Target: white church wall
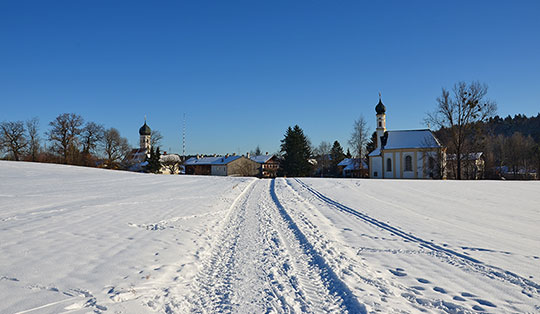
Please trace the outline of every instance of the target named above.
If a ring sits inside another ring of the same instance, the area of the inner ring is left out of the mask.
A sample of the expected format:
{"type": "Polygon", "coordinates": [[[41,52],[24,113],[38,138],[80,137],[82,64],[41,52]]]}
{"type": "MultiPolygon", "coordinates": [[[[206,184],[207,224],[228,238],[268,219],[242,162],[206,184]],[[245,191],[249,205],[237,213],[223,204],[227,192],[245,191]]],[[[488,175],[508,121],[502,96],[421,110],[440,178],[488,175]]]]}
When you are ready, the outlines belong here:
{"type": "Polygon", "coordinates": [[[381,157],[371,157],[370,173],[370,177],[373,178],[382,178],[382,166],[381,157]]]}
{"type": "Polygon", "coordinates": [[[394,172],[396,175],[396,179],[401,179],[401,152],[395,152],[395,159],[394,164],[396,165],[396,169],[394,172]]]}
{"type": "Polygon", "coordinates": [[[417,161],[416,159],[417,167],[417,178],[424,178],[424,169],[423,165],[424,161],[423,153],[422,152],[418,152],[417,155],[417,161]]]}
{"type": "Polygon", "coordinates": [[[394,178],[394,160],[392,151],[387,153],[384,153],[384,178],[394,178]],[[390,168],[388,168],[388,160],[390,160],[390,164],[391,164],[390,168]]]}
{"type": "Polygon", "coordinates": [[[408,152],[402,152],[403,168],[403,178],[412,179],[416,178],[415,177],[414,166],[415,161],[414,156],[414,152],[410,151],[408,152]],[[406,164],[406,157],[409,156],[412,158],[412,169],[409,170],[411,171],[407,171],[406,164]]]}

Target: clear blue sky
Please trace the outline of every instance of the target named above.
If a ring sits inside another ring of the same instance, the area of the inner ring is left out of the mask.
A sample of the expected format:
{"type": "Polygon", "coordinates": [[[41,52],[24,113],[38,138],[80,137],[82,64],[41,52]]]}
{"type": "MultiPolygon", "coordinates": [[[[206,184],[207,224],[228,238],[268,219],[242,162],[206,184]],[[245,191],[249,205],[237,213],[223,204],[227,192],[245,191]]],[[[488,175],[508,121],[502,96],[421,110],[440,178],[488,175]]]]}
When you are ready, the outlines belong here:
{"type": "Polygon", "coordinates": [[[499,104],[499,115],[517,114],[536,115],[540,110],[540,1],[369,1],[227,1],[1,1],[0,7],[0,121],[26,120],[35,116],[40,117],[42,132],[59,113],[70,112],[80,114],[87,120],[118,128],[133,146],[138,146],[138,129],[147,115],[149,127],[159,130],[164,136],[162,150],[181,152],[182,114],[187,115],[187,153],[245,153],[259,145],[263,151],[276,152],[287,127],[296,124],[301,126],[314,144],[339,140],[345,147],[355,119],[362,115],[375,127],[375,108],[380,90],[387,108],[387,128],[392,129],[422,128],[425,113],[434,109],[436,98],[444,87],[451,88],[455,82],[478,80],[489,85],[489,97],[499,104]]]}

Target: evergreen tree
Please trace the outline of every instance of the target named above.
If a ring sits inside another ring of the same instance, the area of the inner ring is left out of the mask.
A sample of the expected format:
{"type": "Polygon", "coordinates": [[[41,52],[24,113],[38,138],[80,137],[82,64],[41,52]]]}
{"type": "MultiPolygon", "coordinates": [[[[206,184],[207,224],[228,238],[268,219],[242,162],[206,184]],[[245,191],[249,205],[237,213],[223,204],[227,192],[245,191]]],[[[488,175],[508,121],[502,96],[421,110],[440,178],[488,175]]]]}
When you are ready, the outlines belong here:
{"type": "Polygon", "coordinates": [[[375,130],[372,134],[372,135],[369,142],[367,143],[366,147],[367,155],[376,149],[377,143],[377,133],[375,130]]]}
{"type": "Polygon", "coordinates": [[[309,141],[304,134],[302,129],[296,124],[293,128],[289,127],[286,132],[284,139],[281,142],[281,151],[283,154],[282,169],[285,175],[293,177],[309,176],[312,171],[312,165],[307,161],[311,158],[312,154],[309,141]]]}
{"type": "Polygon", "coordinates": [[[347,152],[345,155],[346,158],[352,158],[352,153],[351,155],[350,151],[348,147],[347,152]]]}
{"type": "Polygon", "coordinates": [[[160,157],[160,150],[159,146],[155,151],[153,147],[152,146],[150,150],[150,154],[146,159],[147,164],[145,167],[145,171],[149,173],[158,173],[161,168],[160,157]]]}
{"type": "Polygon", "coordinates": [[[345,157],[345,155],[341,146],[339,142],[336,140],[333,144],[333,146],[330,153],[331,159],[331,169],[332,175],[337,176],[339,176],[338,165],[345,157]]]}

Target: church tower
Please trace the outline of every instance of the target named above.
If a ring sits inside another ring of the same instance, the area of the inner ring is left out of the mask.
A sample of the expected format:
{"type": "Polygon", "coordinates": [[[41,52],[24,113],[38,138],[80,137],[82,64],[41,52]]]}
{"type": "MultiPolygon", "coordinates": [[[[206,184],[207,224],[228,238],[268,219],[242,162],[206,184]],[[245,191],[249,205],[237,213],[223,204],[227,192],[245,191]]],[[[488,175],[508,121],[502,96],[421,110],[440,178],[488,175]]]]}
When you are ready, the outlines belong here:
{"type": "Polygon", "coordinates": [[[377,136],[377,148],[381,149],[381,138],[384,134],[386,131],[386,116],[385,112],[386,110],[384,105],[382,102],[381,97],[381,93],[379,93],[379,101],[375,109],[376,110],[377,124],[376,130],[377,136]]]}
{"type": "Polygon", "coordinates": [[[140,138],[140,149],[145,149],[147,153],[148,152],[150,151],[151,145],[150,138],[151,140],[151,131],[150,127],[146,124],[146,118],[144,124],[139,130],[140,138]]]}

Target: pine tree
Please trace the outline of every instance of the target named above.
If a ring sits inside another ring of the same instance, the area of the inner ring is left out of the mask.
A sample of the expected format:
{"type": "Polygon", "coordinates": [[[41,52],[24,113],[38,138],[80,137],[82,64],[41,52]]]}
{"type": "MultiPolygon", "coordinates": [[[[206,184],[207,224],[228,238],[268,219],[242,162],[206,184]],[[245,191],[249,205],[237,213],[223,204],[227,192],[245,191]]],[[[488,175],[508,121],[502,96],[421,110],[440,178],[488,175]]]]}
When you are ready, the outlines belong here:
{"type": "Polygon", "coordinates": [[[377,145],[377,133],[375,130],[372,134],[372,135],[369,142],[368,142],[366,146],[366,150],[367,154],[368,154],[375,150],[377,145]]]}
{"type": "Polygon", "coordinates": [[[345,155],[341,146],[340,143],[336,140],[333,144],[333,146],[330,153],[331,159],[331,169],[332,175],[337,176],[339,176],[338,165],[345,157],[345,155]]]}
{"type": "Polygon", "coordinates": [[[150,154],[146,159],[147,164],[145,167],[145,171],[149,173],[158,173],[161,168],[160,157],[160,151],[159,146],[155,151],[153,147],[152,146],[150,150],[150,154]]]}
{"type": "Polygon", "coordinates": [[[351,155],[350,151],[348,147],[347,152],[345,155],[346,158],[352,158],[352,153],[351,155]]]}
{"type": "Polygon", "coordinates": [[[312,170],[312,165],[308,162],[312,154],[309,141],[304,134],[302,129],[296,124],[293,128],[289,127],[286,132],[284,139],[281,142],[281,151],[283,154],[282,169],[285,175],[295,177],[307,176],[311,174],[312,170]]]}

